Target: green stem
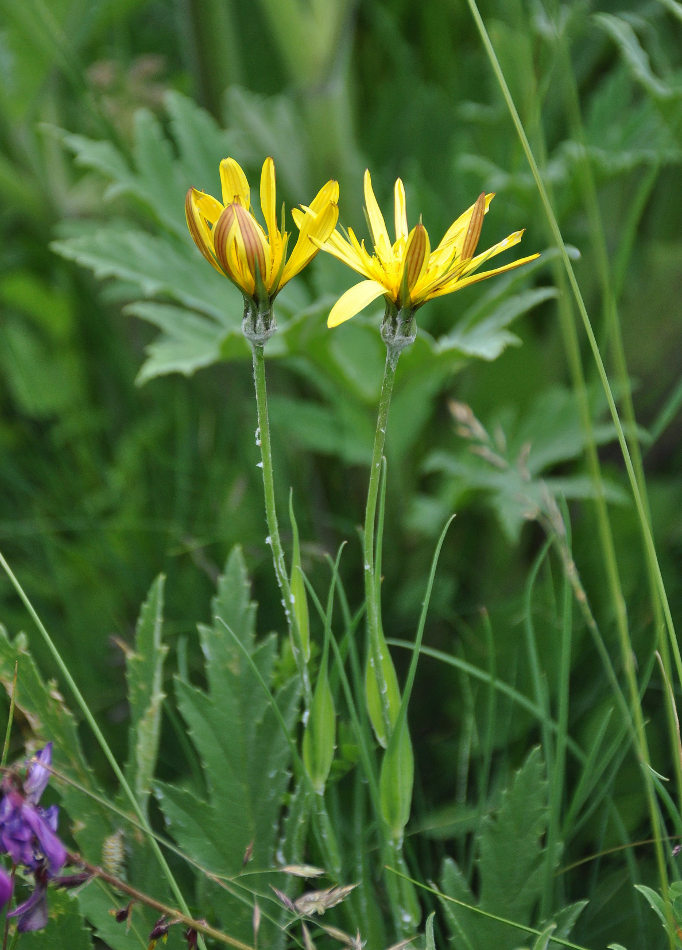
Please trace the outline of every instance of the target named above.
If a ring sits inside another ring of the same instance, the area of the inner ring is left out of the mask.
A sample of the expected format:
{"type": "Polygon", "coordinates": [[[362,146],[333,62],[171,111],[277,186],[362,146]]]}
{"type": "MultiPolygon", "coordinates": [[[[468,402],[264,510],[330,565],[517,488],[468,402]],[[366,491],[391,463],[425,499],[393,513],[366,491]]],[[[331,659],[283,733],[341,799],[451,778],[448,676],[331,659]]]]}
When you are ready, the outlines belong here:
{"type": "Polygon", "coordinates": [[[382,629],[381,616],[381,583],[375,532],[378,500],[382,474],[382,463],[388,416],[398,361],[401,352],[414,341],[416,334],[413,307],[399,307],[391,301],[387,301],[386,311],[382,322],[381,335],[386,345],[387,352],[379,402],[367,497],[363,538],[364,578],[368,639],[368,663],[365,682],[368,711],[378,740],[386,748],[400,709],[400,693],[395,672],[382,629]]]}
{"type": "Polygon", "coordinates": [[[267,541],[271,548],[275,575],[282,594],[282,601],[288,626],[292,627],[291,598],[291,590],[286,568],[284,551],[281,542],[275,503],[274,480],[267,398],[265,371],[264,345],[253,343],[252,347],[254,379],[257,407],[258,423],[258,433],[257,442],[260,446],[266,519],[269,533],[267,541]]]}
{"type": "Polygon", "coordinates": [[[268,531],[267,543],[271,546],[274,571],[281,593],[283,606],[293,651],[302,680],[306,705],[309,709],[311,696],[311,688],[302,644],[294,613],[294,602],[279,530],[275,499],[274,477],[267,398],[264,349],[265,341],[250,338],[253,360],[253,370],[257,409],[258,426],[257,441],[260,447],[266,520],[268,531]]]}
{"type": "Polygon", "coordinates": [[[388,347],[379,403],[368,487],[363,538],[364,578],[369,656],[376,680],[376,686],[382,701],[382,712],[384,732],[389,737],[395,716],[391,716],[390,700],[382,674],[385,663],[386,645],[381,623],[380,584],[375,573],[375,526],[377,505],[388,416],[400,350],[395,351],[388,347]]]}

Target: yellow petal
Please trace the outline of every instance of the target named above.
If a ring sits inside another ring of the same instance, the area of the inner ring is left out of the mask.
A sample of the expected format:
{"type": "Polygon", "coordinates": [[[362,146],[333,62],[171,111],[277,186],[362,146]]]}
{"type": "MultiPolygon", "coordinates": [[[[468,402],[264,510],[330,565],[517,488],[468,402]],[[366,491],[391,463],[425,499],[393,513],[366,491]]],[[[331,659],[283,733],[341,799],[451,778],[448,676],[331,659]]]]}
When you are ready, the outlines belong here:
{"type": "Polygon", "coordinates": [[[269,157],[265,159],[262,169],[260,188],[260,197],[261,207],[266,225],[269,239],[272,245],[277,230],[276,209],[276,190],[275,167],[273,159],[269,157]]]}
{"type": "Polygon", "coordinates": [[[513,233],[493,246],[467,262],[461,262],[466,265],[460,273],[461,277],[467,275],[478,269],[484,263],[491,258],[518,244],[522,238],[524,231],[523,229],[513,233]]]}
{"type": "Polygon", "coordinates": [[[217,259],[229,277],[249,296],[253,296],[258,285],[257,274],[265,285],[268,277],[269,248],[263,231],[250,213],[245,210],[241,204],[235,202],[226,207],[215,227],[214,246],[217,259]]]}
{"type": "Polygon", "coordinates": [[[320,211],[316,212],[309,208],[300,220],[299,231],[299,236],[281,277],[281,286],[302,270],[318,252],[320,248],[328,239],[334,230],[338,219],[338,207],[336,203],[327,202],[320,211]]]}
{"type": "Polygon", "coordinates": [[[364,276],[368,276],[366,264],[369,256],[366,251],[363,258],[363,251],[357,243],[353,244],[343,238],[343,237],[338,231],[334,231],[323,245],[323,249],[351,268],[364,276]]]}
{"type": "Polygon", "coordinates": [[[215,224],[223,210],[223,205],[211,195],[193,189],[194,202],[197,209],[202,217],[213,226],[215,224]]]}
{"type": "MultiPolygon", "coordinates": [[[[186,222],[191,236],[199,250],[205,258],[219,273],[224,274],[224,272],[217,262],[215,257],[212,233],[209,229],[200,210],[202,197],[209,200],[209,196],[190,188],[186,194],[185,205],[186,222]]],[[[214,203],[222,210],[218,202],[214,203]]],[[[211,211],[215,210],[210,204],[211,211]]]]}
{"type": "Polygon", "coordinates": [[[372,188],[370,172],[366,169],[364,179],[365,205],[368,217],[370,230],[375,251],[382,261],[386,261],[390,258],[392,246],[383,216],[377,202],[372,188]]]}
{"type": "MultiPolygon", "coordinates": [[[[454,221],[433,253],[438,261],[452,256],[453,250],[457,250],[458,256],[461,256],[462,245],[476,204],[476,202],[454,221]]],[[[485,196],[485,206],[484,213],[487,213],[491,202],[494,197],[494,193],[490,193],[485,196]]]]}
{"type": "Polygon", "coordinates": [[[226,206],[234,202],[238,203],[248,210],[250,206],[250,189],[245,175],[240,165],[233,158],[226,158],[220,162],[220,175],[222,188],[223,204],[226,206]]]}
{"type": "Polygon", "coordinates": [[[416,304],[420,302],[422,297],[421,287],[428,272],[431,246],[429,240],[429,233],[423,224],[419,224],[413,229],[408,241],[407,248],[405,252],[405,271],[409,296],[409,300],[404,302],[416,304]]]}
{"type": "Polygon", "coordinates": [[[315,212],[320,212],[328,203],[337,204],[339,197],[339,183],[335,180],[329,180],[318,192],[310,205],[311,210],[315,212]]]}
{"type": "Polygon", "coordinates": [[[395,232],[396,240],[407,239],[408,235],[408,229],[406,209],[406,200],[404,186],[402,181],[399,177],[395,182],[394,191],[394,206],[395,232]]]}
{"type": "Polygon", "coordinates": [[[540,255],[537,253],[521,259],[520,259],[492,270],[473,274],[444,284],[428,295],[432,298],[447,294],[454,291],[501,273],[511,270],[531,261],[537,259],[540,255]]]}
{"type": "Polygon", "coordinates": [[[461,254],[462,260],[467,260],[472,259],[478,245],[481,233],[486,204],[484,193],[479,196],[474,205],[462,246],[461,254]]]}
{"type": "Polygon", "coordinates": [[[428,265],[430,251],[428,233],[422,224],[418,224],[409,235],[405,252],[403,275],[402,279],[404,286],[401,290],[402,305],[406,305],[416,302],[414,290],[428,265]]]}
{"type": "Polygon", "coordinates": [[[339,325],[354,316],[376,299],[385,293],[385,286],[373,280],[365,280],[352,287],[342,295],[332,308],[328,318],[327,325],[331,328],[339,325]]]}

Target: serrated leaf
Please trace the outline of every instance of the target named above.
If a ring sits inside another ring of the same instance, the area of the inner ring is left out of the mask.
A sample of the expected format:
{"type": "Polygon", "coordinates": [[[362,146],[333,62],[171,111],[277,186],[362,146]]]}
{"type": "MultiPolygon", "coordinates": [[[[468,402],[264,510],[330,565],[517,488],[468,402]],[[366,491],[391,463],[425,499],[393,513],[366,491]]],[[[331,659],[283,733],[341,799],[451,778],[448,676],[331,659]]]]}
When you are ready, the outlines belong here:
{"type": "Polygon", "coordinates": [[[184,788],[157,780],[154,785],[154,792],[169,828],[183,850],[200,865],[216,873],[224,872],[230,856],[225,855],[223,846],[226,842],[218,831],[223,830],[214,826],[216,816],[212,805],[197,794],[196,790],[184,788]],[[215,833],[207,835],[207,829],[215,828],[215,833]]]}
{"type": "MultiPolygon", "coordinates": [[[[177,702],[203,770],[206,791],[183,790],[159,783],[157,792],[169,829],[182,849],[213,872],[231,876],[239,873],[246,853],[250,854],[249,870],[269,871],[276,867],[275,853],[279,838],[283,803],[290,779],[291,748],[288,738],[294,728],[299,709],[299,681],[291,678],[275,691],[274,682],[279,644],[274,634],[257,640],[255,628],[256,608],[250,597],[250,586],[241,551],[237,548],[231,553],[212,605],[214,625],[199,627],[207,690],[200,689],[181,679],[176,680],[177,702]]],[[[230,921],[229,932],[246,940],[250,935],[252,906],[248,898],[239,902],[222,888],[209,891],[214,914],[221,920],[230,921]]],[[[258,888],[266,887],[269,876],[258,876],[258,888]]],[[[272,940],[281,941],[272,929],[272,940]]]]}
{"type": "Polygon", "coordinates": [[[134,140],[133,151],[135,163],[135,174],[129,185],[130,190],[153,211],[154,216],[172,232],[183,237],[187,230],[184,209],[184,198],[190,184],[174,157],[170,141],[165,134],[157,117],[145,109],[139,109],[134,115],[134,140]]]}
{"type": "Polygon", "coordinates": [[[50,247],[62,256],[90,269],[101,279],[114,277],[133,284],[144,296],[151,297],[163,294],[212,318],[227,329],[240,325],[243,307],[236,289],[225,279],[208,267],[201,266],[201,258],[189,238],[183,242],[160,238],[143,232],[108,226],[90,235],[54,241],[50,247]]]}
{"type": "Polygon", "coordinates": [[[127,657],[126,666],[130,720],[128,737],[129,749],[129,760],[126,777],[141,805],[146,806],[156,765],[159,744],[162,703],[165,695],[162,691],[163,664],[169,647],[162,643],[164,579],[161,575],[155,581],[141,610],[136,630],[134,649],[127,657]]]}
{"type": "MultiPolygon", "coordinates": [[[[463,950],[477,950],[477,944],[472,941],[476,938],[470,932],[472,925],[473,916],[471,912],[455,903],[447,900],[441,900],[441,905],[452,936],[461,942],[463,950]]],[[[475,906],[475,899],[461,871],[454,860],[448,858],[444,861],[441,877],[441,888],[444,894],[458,902],[475,906]]]]}
{"type": "Polygon", "coordinates": [[[542,887],[541,873],[544,867],[544,850],[542,839],[548,817],[547,786],[540,751],[536,749],[530,753],[523,766],[515,775],[512,784],[503,796],[500,810],[484,819],[480,842],[479,872],[481,879],[481,905],[511,919],[526,922],[542,887]]]}
{"type": "MultiPolygon", "coordinates": [[[[536,748],[530,754],[504,794],[499,808],[483,820],[478,840],[478,870],[480,898],[477,905],[478,909],[525,926],[532,925],[532,915],[542,892],[543,876],[549,866],[556,867],[556,855],[547,856],[543,842],[548,817],[547,786],[540,752],[536,748]]],[[[464,941],[468,950],[486,950],[493,946],[498,950],[512,950],[519,945],[519,930],[514,927],[443,901],[442,904],[454,934],[464,941]]],[[[443,867],[442,892],[467,903],[473,903],[468,886],[454,862],[448,861],[443,867]]]]}
{"type": "Polygon", "coordinates": [[[98,172],[115,183],[115,188],[126,187],[131,179],[131,168],[121,153],[109,140],[93,140],[78,134],[62,133],[61,141],[75,155],[75,164],[98,172]]]}
{"type": "Polygon", "coordinates": [[[177,372],[190,376],[197,370],[231,358],[245,358],[248,354],[248,348],[239,325],[229,328],[194,312],[167,304],[148,302],[139,302],[126,306],[125,312],[136,316],[160,328],[163,332],[146,347],[147,358],[137,377],[137,382],[141,384],[159,376],[177,372]]]}

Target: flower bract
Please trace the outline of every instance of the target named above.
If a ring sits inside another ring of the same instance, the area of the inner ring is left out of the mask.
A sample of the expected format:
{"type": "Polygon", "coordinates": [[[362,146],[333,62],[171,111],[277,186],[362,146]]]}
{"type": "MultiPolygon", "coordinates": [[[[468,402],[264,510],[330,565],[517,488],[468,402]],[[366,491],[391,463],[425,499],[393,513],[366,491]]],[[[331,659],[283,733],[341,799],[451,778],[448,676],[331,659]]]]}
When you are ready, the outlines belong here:
{"type": "Polygon", "coordinates": [[[464,287],[521,265],[540,256],[535,254],[482,273],[479,268],[491,258],[521,241],[523,230],[517,231],[484,252],[476,254],[484,218],[494,194],[481,194],[477,201],[453,222],[436,248],[432,250],[427,229],[420,223],[408,231],[404,185],[399,178],[394,184],[394,218],[395,240],[391,241],[385,221],[373,192],[370,173],[366,170],[364,180],[365,204],[374,252],[367,251],[364,241],[359,241],[351,228],[346,232],[334,231],[322,248],[366,278],[343,294],[331,310],[328,320],[329,327],[336,326],[351,318],[380,296],[396,309],[414,311],[430,299],[456,291],[464,287]]]}
{"type": "Polygon", "coordinates": [[[299,232],[295,245],[288,256],[289,233],[277,221],[275,170],[273,158],[266,158],[262,168],[260,187],[260,204],[265,227],[261,225],[252,212],[249,184],[241,166],[229,156],[220,163],[222,201],[194,188],[188,189],[185,205],[187,225],[195,244],[214,269],[230,279],[244,295],[262,305],[272,301],[281,288],[307,265],[333,231],[338,217],[338,183],[332,180],[326,183],[308,206],[292,210],[292,216],[299,232]]]}

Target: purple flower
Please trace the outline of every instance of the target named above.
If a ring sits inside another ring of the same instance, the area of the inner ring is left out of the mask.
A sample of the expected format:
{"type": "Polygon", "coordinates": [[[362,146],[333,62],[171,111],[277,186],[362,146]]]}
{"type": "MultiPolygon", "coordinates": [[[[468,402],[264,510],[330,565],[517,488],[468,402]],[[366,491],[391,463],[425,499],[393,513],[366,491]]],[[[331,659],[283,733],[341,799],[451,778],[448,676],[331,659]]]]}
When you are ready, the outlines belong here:
{"type": "MultiPolygon", "coordinates": [[[[38,803],[49,781],[53,745],[49,743],[30,761],[23,784],[16,774],[9,774],[2,782],[3,797],[0,801],[0,849],[8,854],[15,866],[22,865],[33,873],[35,885],[30,897],[6,916],[17,918],[17,930],[21,932],[41,929],[47,925],[47,884],[67,862],[67,851],[57,835],[59,808],[55,805],[43,809],[38,803]]],[[[8,901],[12,891],[12,881],[0,870],[0,906],[8,901]]]]}
{"type": "Polygon", "coordinates": [[[52,743],[48,742],[44,748],[35,754],[28,766],[26,779],[23,786],[25,795],[30,802],[37,805],[40,798],[48,783],[52,758],[52,743]]]}
{"type": "Polygon", "coordinates": [[[66,862],[66,850],[56,834],[58,815],[57,805],[44,810],[33,804],[16,789],[9,789],[0,803],[0,843],[16,865],[20,864],[32,870],[46,862],[51,876],[57,873],[66,862]]]}
{"type": "Polygon", "coordinates": [[[35,887],[28,899],[7,914],[7,918],[17,918],[17,931],[22,932],[39,930],[44,928],[48,921],[47,898],[47,887],[48,877],[44,871],[35,871],[35,887]]]}

